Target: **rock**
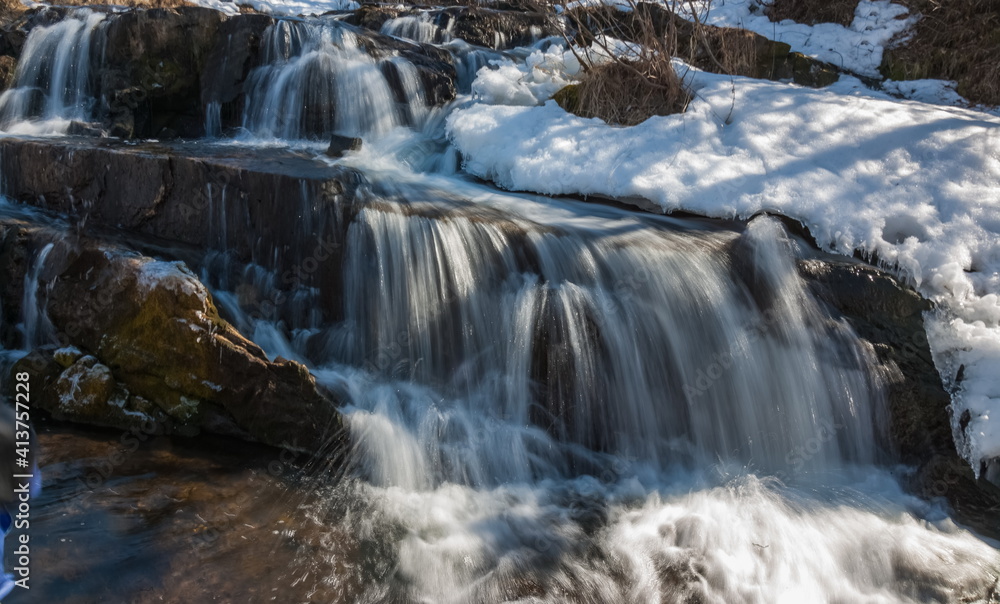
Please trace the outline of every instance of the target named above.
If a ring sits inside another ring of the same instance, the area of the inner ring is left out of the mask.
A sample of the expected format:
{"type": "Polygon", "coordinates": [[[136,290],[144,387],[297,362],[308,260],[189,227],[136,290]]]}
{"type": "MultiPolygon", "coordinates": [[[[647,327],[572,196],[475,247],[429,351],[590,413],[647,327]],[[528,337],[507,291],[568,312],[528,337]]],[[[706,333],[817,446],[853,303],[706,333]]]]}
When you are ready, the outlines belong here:
{"type": "Polygon", "coordinates": [[[498,49],[509,49],[530,44],[543,37],[560,35],[556,21],[551,15],[533,10],[502,10],[472,6],[456,6],[428,11],[408,10],[378,5],[365,5],[345,18],[346,22],[374,31],[380,31],[385,22],[406,15],[417,15],[426,12],[430,18],[441,30],[474,45],[498,49]]]}
{"type": "Polygon", "coordinates": [[[496,49],[509,49],[527,45],[544,37],[561,35],[556,26],[557,21],[547,14],[538,12],[520,12],[497,10],[481,7],[467,6],[465,7],[452,7],[442,10],[437,20],[441,27],[451,32],[454,37],[460,38],[471,44],[496,49]]]}
{"type": "Polygon", "coordinates": [[[240,100],[243,90],[243,84],[251,69],[258,61],[261,39],[265,30],[276,21],[267,15],[245,14],[226,19],[219,27],[219,31],[214,44],[205,61],[205,67],[201,74],[201,105],[204,107],[213,102],[219,103],[223,125],[234,125],[239,118],[240,100]]]}
{"type": "Polygon", "coordinates": [[[395,18],[412,11],[406,11],[400,8],[373,4],[366,4],[349,14],[344,18],[344,22],[373,31],[380,31],[384,23],[389,20],[395,18]]]}
{"type": "Polygon", "coordinates": [[[101,414],[101,408],[106,405],[111,397],[116,385],[115,379],[107,366],[100,364],[96,358],[88,355],[81,358],[74,364],[61,373],[56,383],[56,392],[60,399],[61,406],[71,411],[85,410],[90,413],[101,414]]]}
{"type": "Polygon", "coordinates": [[[933,363],[923,323],[923,313],[931,308],[930,303],[883,271],[860,263],[810,260],[800,264],[801,270],[816,296],[843,314],[860,337],[871,344],[877,358],[883,365],[888,398],[888,429],[891,446],[901,461],[916,468],[915,473],[904,481],[910,489],[925,497],[946,497],[962,520],[995,537],[999,536],[995,514],[1000,505],[1000,489],[983,477],[977,480],[968,464],[961,458],[956,450],[950,415],[950,398],[933,363]]]}
{"type": "Polygon", "coordinates": [[[7,90],[13,80],[14,74],[16,67],[16,59],[10,56],[2,55],[0,58],[0,92],[7,90]]]}
{"type": "Polygon", "coordinates": [[[569,113],[576,114],[579,109],[579,84],[570,84],[557,91],[552,97],[560,107],[569,113]]]}
{"type": "MultiPolygon", "coordinates": [[[[333,167],[315,158],[282,151],[257,150],[245,157],[216,157],[199,153],[199,147],[150,144],[138,145],[109,140],[32,141],[5,137],[0,140],[0,161],[6,196],[22,202],[73,216],[76,221],[95,227],[106,225],[196,248],[184,253],[191,264],[197,265],[207,249],[226,250],[233,261],[262,264],[276,273],[280,290],[274,297],[256,300],[247,312],[273,318],[294,319],[290,301],[297,289],[318,290],[325,321],[336,321],[341,311],[340,259],[345,232],[341,225],[348,224],[363,176],[348,168],[333,167]],[[309,204],[311,217],[308,221],[301,218],[300,204],[309,204]]],[[[17,299],[24,284],[11,283],[5,285],[17,299]]],[[[23,247],[14,246],[11,253],[23,253],[23,247]]],[[[0,251],[0,266],[5,257],[0,251]]]]}
{"type": "Polygon", "coordinates": [[[362,145],[362,139],[355,137],[348,137],[334,134],[331,138],[331,142],[325,154],[329,156],[337,158],[342,156],[348,151],[356,151],[361,149],[362,145]]]}
{"type": "Polygon", "coordinates": [[[107,136],[107,133],[102,130],[100,125],[77,121],[72,121],[67,129],[66,134],[70,136],[101,137],[107,136]]]}
{"type": "MultiPolygon", "coordinates": [[[[29,371],[40,392],[35,403],[58,418],[126,429],[154,421],[166,431],[193,434],[209,427],[229,434],[242,432],[265,444],[319,452],[340,438],[341,422],[333,400],[320,390],[304,365],[285,360],[270,361],[262,351],[221,318],[208,291],[182,263],[156,260],[107,242],[7,221],[0,223],[5,240],[38,246],[42,240],[55,243],[45,265],[46,310],[60,341],[87,353],[65,368],[76,353],[52,348],[39,349],[18,363],[13,371],[29,371]],[[10,237],[10,230],[21,230],[23,237],[10,237]]],[[[23,274],[2,277],[23,280],[23,274]]]]}
{"type": "Polygon", "coordinates": [[[53,360],[61,366],[68,369],[82,357],[85,355],[77,348],[73,346],[69,346],[55,350],[53,354],[53,360]]]}
{"type": "Polygon", "coordinates": [[[113,134],[147,138],[155,136],[168,128],[180,136],[193,137],[203,134],[201,95],[201,76],[211,50],[216,42],[220,25],[224,18],[218,11],[197,7],[181,7],[174,9],[152,9],[134,10],[110,17],[104,32],[104,60],[95,76],[106,104],[101,110],[101,118],[113,134]]]}

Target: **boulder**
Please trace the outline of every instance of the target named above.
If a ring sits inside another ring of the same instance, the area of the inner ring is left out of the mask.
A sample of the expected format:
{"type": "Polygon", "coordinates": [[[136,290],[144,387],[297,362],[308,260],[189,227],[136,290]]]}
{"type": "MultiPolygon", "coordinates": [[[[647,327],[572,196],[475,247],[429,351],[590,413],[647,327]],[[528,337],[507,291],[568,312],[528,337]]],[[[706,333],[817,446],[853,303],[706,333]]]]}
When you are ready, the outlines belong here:
{"type": "Polygon", "coordinates": [[[413,11],[408,11],[398,7],[373,4],[366,4],[349,14],[344,18],[344,22],[373,31],[379,31],[385,22],[413,11]]]}
{"type": "MultiPolygon", "coordinates": [[[[156,260],[111,243],[4,219],[0,224],[0,239],[8,245],[40,247],[43,241],[55,244],[44,265],[45,309],[60,342],[75,349],[44,347],[18,362],[13,371],[28,371],[39,386],[36,404],[58,418],[127,429],[154,422],[164,431],[191,435],[201,430],[241,435],[268,444],[320,452],[340,437],[341,421],[332,398],[320,389],[304,365],[282,359],[272,360],[219,316],[211,295],[183,263],[156,260]]],[[[6,279],[23,280],[23,274],[5,274],[6,279]]]]}

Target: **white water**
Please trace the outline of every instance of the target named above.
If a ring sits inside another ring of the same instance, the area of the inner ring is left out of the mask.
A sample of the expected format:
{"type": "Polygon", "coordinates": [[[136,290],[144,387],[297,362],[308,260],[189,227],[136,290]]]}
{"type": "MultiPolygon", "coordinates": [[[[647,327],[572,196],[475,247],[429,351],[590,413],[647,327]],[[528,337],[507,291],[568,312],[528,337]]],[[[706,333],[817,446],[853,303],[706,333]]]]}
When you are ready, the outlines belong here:
{"type": "Polygon", "coordinates": [[[50,26],[33,28],[28,37],[17,65],[11,87],[0,96],[0,130],[17,134],[49,134],[65,132],[71,121],[88,121],[92,119],[96,103],[90,80],[91,58],[95,45],[94,32],[98,30],[104,20],[104,14],[78,8],[65,19],[50,26]]]}

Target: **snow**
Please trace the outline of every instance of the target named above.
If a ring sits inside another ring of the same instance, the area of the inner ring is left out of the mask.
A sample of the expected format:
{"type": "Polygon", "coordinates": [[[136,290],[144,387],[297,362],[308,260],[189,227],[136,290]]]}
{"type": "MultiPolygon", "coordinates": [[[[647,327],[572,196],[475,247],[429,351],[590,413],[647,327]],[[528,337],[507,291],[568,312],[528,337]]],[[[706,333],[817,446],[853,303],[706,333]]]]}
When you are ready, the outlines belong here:
{"type": "Polygon", "coordinates": [[[162,288],[182,296],[193,296],[202,302],[203,308],[207,310],[209,297],[208,291],[198,279],[182,261],[163,261],[146,258],[132,259],[137,269],[138,284],[142,292],[148,294],[157,289],[162,288]]]}
{"type": "Polygon", "coordinates": [[[652,118],[633,128],[612,127],[599,120],[572,116],[550,101],[541,106],[511,106],[477,103],[455,110],[448,120],[448,134],[464,157],[466,170],[508,189],[554,194],[578,194],[647,199],[665,211],[684,210],[719,217],[747,217],[762,211],[778,212],[802,220],[824,248],[847,255],[859,249],[893,267],[939,307],[927,316],[927,329],[936,363],[949,384],[964,364],[964,379],[953,398],[955,423],[967,409],[971,420],[965,433],[957,438],[960,450],[977,470],[980,461],[1000,456],[1000,227],[1000,118],[981,112],[894,99],[865,89],[852,77],[827,90],[816,90],[778,83],[689,71],[685,77],[696,96],[685,114],[652,118]]]}

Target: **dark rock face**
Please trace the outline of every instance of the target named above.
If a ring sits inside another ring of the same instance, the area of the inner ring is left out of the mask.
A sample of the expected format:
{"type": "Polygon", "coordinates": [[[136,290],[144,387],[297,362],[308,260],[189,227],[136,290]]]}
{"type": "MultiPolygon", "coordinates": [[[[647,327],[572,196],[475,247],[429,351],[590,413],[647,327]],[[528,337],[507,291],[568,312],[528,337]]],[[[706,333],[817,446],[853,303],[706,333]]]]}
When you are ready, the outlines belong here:
{"type": "MultiPolygon", "coordinates": [[[[221,319],[207,290],[182,263],[157,261],[111,243],[6,220],[0,223],[1,258],[27,257],[29,249],[53,242],[42,277],[47,293],[43,305],[55,331],[54,339],[69,348],[42,347],[20,361],[12,370],[29,372],[39,386],[34,403],[59,418],[128,429],[155,423],[164,431],[191,435],[201,430],[244,436],[268,444],[318,452],[339,439],[340,419],[332,400],[320,391],[304,365],[281,359],[270,362],[261,350],[221,319]]],[[[6,262],[0,267],[6,282],[25,280],[16,271],[26,263],[6,262]]]]}
{"type": "Polygon", "coordinates": [[[538,39],[559,34],[552,17],[543,13],[502,11],[478,7],[454,7],[443,10],[438,20],[443,27],[452,31],[453,35],[475,45],[498,49],[507,49],[530,44],[538,39]]]}
{"type": "Polygon", "coordinates": [[[367,4],[362,6],[357,10],[351,13],[344,18],[344,22],[374,31],[379,31],[385,22],[411,12],[400,8],[371,4],[367,4]]]}
{"type": "Polygon", "coordinates": [[[204,69],[224,18],[218,11],[196,7],[184,7],[176,9],[157,9],[132,11],[111,18],[105,30],[105,60],[98,73],[99,88],[106,102],[104,120],[131,137],[184,136],[197,136],[203,133],[203,120],[200,99],[201,74],[204,69]]]}
{"type": "Polygon", "coordinates": [[[963,520],[986,534],[997,536],[996,515],[1000,507],[1000,489],[983,477],[977,480],[967,462],[958,455],[954,443],[949,410],[950,398],[933,363],[927,341],[922,313],[930,309],[931,304],[884,272],[862,263],[827,261],[805,261],[800,268],[816,295],[844,315],[861,338],[870,343],[879,361],[883,364],[888,396],[888,428],[891,445],[902,462],[916,467],[916,473],[903,481],[913,490],[926,498],[945,496],[963,520]]]}
{"type": "Polygon", "coordinates": [[[227,19],[220,25],[215,42],[205,62],[205,68],[201,74],[201,96],[200,103],[203,108],[212,102],[220,104],[220,113],[223,124],[236,124],[242,108],[241,97],[243,90],[243,84],[252,68],[257,62],[260,50],[261,39],[266,29],[274,23],[275,19],[265,15],[247,14],[227,19]]]}

